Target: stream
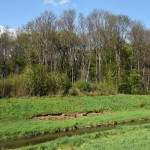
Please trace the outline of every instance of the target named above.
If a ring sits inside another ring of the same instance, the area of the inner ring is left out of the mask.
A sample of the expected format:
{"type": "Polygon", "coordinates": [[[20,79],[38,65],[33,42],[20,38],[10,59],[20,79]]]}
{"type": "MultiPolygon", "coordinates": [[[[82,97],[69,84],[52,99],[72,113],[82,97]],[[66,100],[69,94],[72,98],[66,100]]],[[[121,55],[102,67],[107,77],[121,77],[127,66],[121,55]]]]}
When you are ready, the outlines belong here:
{"type": "Polygon", "coordinates": [[[118,126],[121,125],[138,125],[150,123],[150,120],[142,120],[140,121],[136,121],[125,123],[121,123],[114,125],[110,125],[97,127],[85,128],[78,129],[71,131],[59,132],[53,133],[49,133],[41,135],[31,136],[33,137],[27,137],[19,139],[14,139],[0,140],[0,149],[4,148],[5,149],[13,149],[27,146],[32,145],[34,145],[46,142],[55,140],[66,136],[70,137],[70,136],[86,134],[87,133],[91,133],[103,131],[106,131],[114,129],[118,126]]]}

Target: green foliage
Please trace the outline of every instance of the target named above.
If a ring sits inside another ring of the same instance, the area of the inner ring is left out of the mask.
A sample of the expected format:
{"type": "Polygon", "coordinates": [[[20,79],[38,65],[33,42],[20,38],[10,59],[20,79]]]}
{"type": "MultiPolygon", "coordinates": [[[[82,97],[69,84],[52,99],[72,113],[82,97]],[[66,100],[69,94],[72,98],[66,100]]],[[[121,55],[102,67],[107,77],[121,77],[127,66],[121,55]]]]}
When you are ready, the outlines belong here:
{"type": "Polygon", "coordinates": [[[127,82],[128,92],[131,94],[140,94],[140,74],[138,74],[136,70],[132,70],[130,73],[130,76],[128,78],[128,84],[127,82]]]}
{"type": "Polygon", "coordinates": [[[67,94],[69,90],[71,87],[71,83],[68,78],[65,74],[62,74],[58,72],[52,72],[54,73],[49,73],[48,76],[48,81],[47,79],[48,83],[49,91],[55,94],[60,93],[58,92],[62,92],[62,94],[67,94]]]}
{"type": "Polygon", "coordinates": [[[69,79],[65,74],[61,74],[61,84],[62,82],[61,87],[63,90],[65,95],[66,94],[69,92],[69,88],[70,89],[72,85],[69,79]]]}
{"type": "Polygon", "coordinates": [[[102,83],[92,84],[92,90],[94,93],[92,94],[97,95],[115,95],[116,93],[116,89],[114,85],[114,84],[104,82],[102,83]]]}
{"type": "Polygon", "coordinates": [[[73,87],[69,90],[69,94],[72,96],[76,96],[81,94],[80,90],[78,88],[74,87],[73,87]]]}
{"type": "Polygon", "coordinates": [[[91,84],[90,83],[83,80],[80,80],[76,82],[76,84],[75,82],[73,86],[76,88],[77,88],[81,91],[83,92],[84,91],[88,92],[91,91],[91,84]]]}
{"type": "Polygon", "coordinates": [[[57,73],[59,72],[48,73],[47,68],[44,66],[37,65],[33,67],[27,67],[24,72],[24,81],[23,79],[24,86],[30,95],[37,95],[41,96],[50,94],[50,93],[54,94],[58,94],[60,91],[63,94],[67,94],[71,86],[71,83],[68,78],[65,74],[57,73]]]}
{"type": "Polygon", "coordinates": [[[40,65],[36,65],[32,67],[30,66],[26,67],[25,71],[24,69],[23,78],[23,85],[25,89],[26,89],[30,96],[31,95],[37,95],[42,96],[47,94],[48,90],[47,75],[47,68],[44,66],[40,65]]]}
{"type": "Polygon", "coordinates": [[[22,86],[22,80],[23,82],[22,77],[23,76],[16,74],[12,74],[10,75],[9,76],[9,77],[1,79],[0,80],[0,97],[13,97],[24,96],[25,92],[22,86]]]}
{"type": "Polygon", "coordinates": [[[56,94],[60,93],[63,94],[67,94],[72,85],[68,78],[65,74],[57,73],[58,72],[48,73],[47,67],[39,65],[34,65],[36,66],[27,66],[24,71],[22,75],[13,74],[6,78],[2,79],[0,79],[0,97],[15,97],[31,95],[34,96],[42,96],[50,94],[56,94]]]}
{"type": "Polygon", "coordinates": [[[11,88],[11,84],[9,80],[4,78],[5,79],[0,79],[0,98],[5,97],[9,97],[10,96],[11,88]]]}
{"type": "Polygon", "coordinates": [[[87,95],[115,95],[116,93],[116,89],[113,83],[113,81],[108,80],[108,82],[96,83],[90,83],[83,80],[79,80],[79,81],[73,84],[73,87],[70,92],[72,96],[73,95],[81,95],[79,94],[83,93],[87,95]]]}
{"type": "MultiPolygon", "coordinates": [[[[73,83],[78,81],[74,86],[82,92],[92,92],[90,83],[102,83],[101,87],[105,89],[102,93],[99,87],[98,90],[103,95],[107,95],[112,92],[106,90],[105,85],[111,85],[110,89],[114,88],[113,84],[115,85],[117,93],[132,94],[136,94],[141,93],[140,90],[145,94],[150,93],[149,76],[149,69],[150,71],[149,62],[149,39],[150,35],[148,30],[139,22],[132,21],[129,17],[122,15],[117,16],[105,11],[94,10],[88,15],[96,17],[86,17],[81,13],[76,19],[75,10],[65,10],[60,18],[50,11],[45,11],[38,17],[30,21],[19,30],[15,36],[13,36],[8,27],[4,27],[3,33],[0,36],[0,78],[6,78],[12,73],[16,73],[21,74],[25,68],[24,74],[25,78],[24,86],[30,95],[46,95],[51,92],[55,94],[60,92],[66,94],[71,86],[69,81],[66,76],[61,73],[65,73],[73,83]],[[60,73],[51,73],[55,75],[49,75],[46,68],[47,66],[49,71],[57,71],[60,73]],[[101,21],[107,22],[107,26],[102,23],[97,24],[97,22],[103,22],[101,21]],[[130,69],[132,68],[138,70],[138,74],[130,69]],[[79,27],[81,29],[76,32],[75,28],[79,27]],[[38,64],[42,64],[45,65],[45,70],[43,65],[41,68],[38,64]],[[116,31],[115,27],[117,27],[121,30],[116,31]],[[142,82],[138,81],[140,77],[141,75],[142,82]],[[91,82],[86,84],[85,79],[91,82]],[[87,22],[91,23],[89,27],[86,23],[87,22]],[[109,15],[105,18],[105,13],[109,15]],[[28,65],[32,66],[35,65],[34,67],[29,67],[28,65]],[[113,19],[113,23],[109,21],[113,19]],[[101,19],[97,16],[102,16],[101,19]],[[72,21],[69,21],[71,17],[72,21]],[[59,20],[65,20],[63,22],[59,20]],[[90,33],[88,35],[84,33],[90,33]],[[77,20],[78,24],[75,23],[77,20]],[[56,79],[55,74],[58,78],[56,79]]],[[[10,86],[8,80],[5,83],[6,87],[5,91],[10,91],[10,86]]],[[[70,91],[75,94],[75,88],[70,91]]],[[[1,83],[1,87],[3,83],[1,79],[1,83]]],[[[4,90],[0,93],[4,94],[4,90]]]]}

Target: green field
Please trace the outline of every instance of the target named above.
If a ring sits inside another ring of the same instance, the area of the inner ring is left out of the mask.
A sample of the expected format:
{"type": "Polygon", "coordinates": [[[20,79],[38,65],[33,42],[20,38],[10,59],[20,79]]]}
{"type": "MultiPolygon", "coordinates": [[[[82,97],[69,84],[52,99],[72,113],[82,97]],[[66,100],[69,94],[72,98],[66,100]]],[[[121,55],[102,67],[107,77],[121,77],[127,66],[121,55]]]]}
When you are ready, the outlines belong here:
{"type": "MultiPolygon", "coordinates": [[[[54,131],[76,127],[82,127],[90,125],[102,124],[114,122],[122,122],[126,121],[135,120],[150,119],[150,96],[119,95],[115,96],[102,96],[88,97],[90,96],[62,97],[58,96],[52,97],[45,97],[41,98],[35,97],[29,98],[7,99],[0,99],[0,139],[17,138],[24,137],[24,136],[40,134],[45,132],[49,132],[54,131]],[[41,121],[37,120],[31,118],[38,115],[53,114],[57,114],[61,113],[70,114],[85,112],[102,112],[104,111],[109,113],[96,116],[87,116],[78,118],[61,120],[45,120],[41,121]]],[[[74,136],[70,138],[62,138],[61,140],[57,140],[43,145],[47,148],[50,144],[56,148],[59,145],[63,146],[65,141],[68,143],[65,145],[65,149],[71,149],[71,147],[83,149],[95,149],[101,145],[102,149],[118,149],[114,146],[119,146],[122,142],[126,141],[124,146],[123,144],[121,149],[125,149],[126,145],[131,147],[126,148],[130,150],[133,144],[137,143],[137,149],[144,144],[148,145],[149,136],[150,138],[149,128],[149,124],[145,125],[136,125],[136,127],[118,127],[117,130],[114,130],[101,133],[96,133],[79,136],[74,136]],[[84,140],[83,144],[80,143],[80,139],[84,140]],[[130,129],[133,134],[130,137],[130,129]],[[135,141],[129,145],[128,142],[135,141]],[[116,136],[122,138],[115,138],[116,136]],[[143,144],[141,140],[145,141],[143,144]],[[110,143],[108,144],[105,146],[106,143],[110,143]],[[136,139],[133,138],[136,137],[136,139]]],[[[35,149],[37,147],[33,146],[35,149]]]]}

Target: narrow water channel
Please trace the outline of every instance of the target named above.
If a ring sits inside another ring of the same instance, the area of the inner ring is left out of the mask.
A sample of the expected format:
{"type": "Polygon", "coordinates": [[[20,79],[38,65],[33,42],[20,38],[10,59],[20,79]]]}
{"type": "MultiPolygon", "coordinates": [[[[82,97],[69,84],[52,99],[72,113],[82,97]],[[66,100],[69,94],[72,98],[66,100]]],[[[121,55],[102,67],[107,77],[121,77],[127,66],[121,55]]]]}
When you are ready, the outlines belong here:
{"type": "Polygon", "coordinates": [[[138,121],[127,123],[123,123],[115,125],[110,125],[97,127],[89,128],[77,129],[72,131],[60,132],[48,134],[41,135],[30,137],[23,138],[19,139],[12,139],[4,140],[0,140],[0,149],[4,148],[5,149],[13,149],[27,146],[32,145],[34,145],[46,142],[51,141],[58,139],[62,137],[68,136],[69,137],[75,135],[82,135],[82,134],[98,132],[102,131],[106,131],[114,129],[118,126],[121,125],[137,125],[150,123],[150,120],[141,120],[143,121],[138,121]]]}

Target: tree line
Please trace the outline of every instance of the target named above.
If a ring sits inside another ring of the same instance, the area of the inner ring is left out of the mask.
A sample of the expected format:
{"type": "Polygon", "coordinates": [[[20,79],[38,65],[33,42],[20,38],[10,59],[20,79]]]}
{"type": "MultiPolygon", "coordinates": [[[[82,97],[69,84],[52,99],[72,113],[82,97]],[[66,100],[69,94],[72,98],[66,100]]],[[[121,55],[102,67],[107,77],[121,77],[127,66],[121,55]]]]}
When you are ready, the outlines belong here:
{"type": "Polygon", "coordinates": [[[40,66],[47,67],[47,71],[50,73],[58,72],[66,75],[69,80],[73,84],[81,80],[87,83],[92,83],[110,85],[114,85],[116,93],[141,94],[146,94],[150,93],[150,31],[141,22],[132,20],[128,16],[122,15],[115,15],[103,10],[94,9],[87,17],[82,13],[77,14],[74,9],[64,11],[59,17],[51,11],[46,11],[36,18],[17,30],[15,35],[11,33],[7,27],[5,29],[0,35],[0,76],[1,80],[7,78],[12,74],[22,74],[27,67],[33,67],[38,65],[40,66]]]}

